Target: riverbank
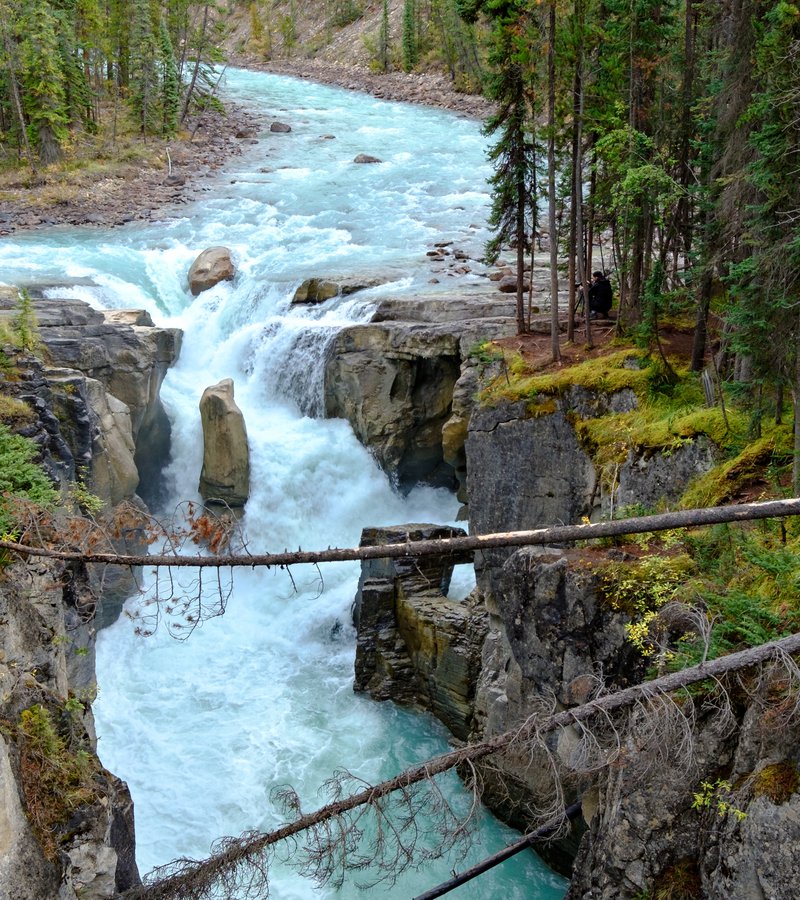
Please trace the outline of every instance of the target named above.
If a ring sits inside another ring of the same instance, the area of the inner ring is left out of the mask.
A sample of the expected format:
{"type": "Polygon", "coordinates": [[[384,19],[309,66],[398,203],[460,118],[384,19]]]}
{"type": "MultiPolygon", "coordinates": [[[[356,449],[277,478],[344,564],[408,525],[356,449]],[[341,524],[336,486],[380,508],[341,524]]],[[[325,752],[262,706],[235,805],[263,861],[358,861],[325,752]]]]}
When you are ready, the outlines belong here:
{"type": "MultiPolygon", "coordinates": [[[[253,140],[264,124],[244,108],[229,103],[224,114],[211,110],[189,123],[180,136],[165,142],[155,139],[121,142],[107,152],[99,148],[96,158],[54,166],[42,172],[41,183],[32,184],[29,169],[7,170],[0,175],[0,235],[58,225],[109,227],[161,217],[164,211],[190,202],[203,192],[205,180],[214,175],[229,159],[240,154],[245,143],[253,140]]],[[[314,60],[279,61],[263,63],[247,58],[237,58],[231,63],[242,68],[272,72],[365,93],[380,99],[416,103],[455,112],[473,118],[486,118],[493,107],[484,97],[456,92],[444,75],[394,72],[382,76],[356,66],[341,66],[314,60]]]]}
{"type": "Polygon", "coordinates": [[[41,171],[39,181],[34,184],[29,168],[7,169],[0,174],[0,235],[50,226],[67,225],[110,227],[160,217],[165,209],[187,203],[203,191],[205,180],[212,176],[231,158],[240,154],[244,143],[253,138],[261,123],[248,110],[229,103],[224,113],[210,110],[190,122],[179,136],[168,141],[154,139],[121,139],[109,148],[99,143],[79,161],[68,161],[41,171]]]}
{"type": "Polygon", "coordinates": [[[443,109],[478,119],[485,119],[493,112],[494,104],[481,95],[463,93],[454,89],[450,80],[442,73],[417,73],[393,72],[378,74],[363,67],[329,63],[318,59],[275,60],[267,62],[244,56],[233,59],[230,64],[245,68],[290,76],[370,94],[379,99],[414,103],[443,109]]]}

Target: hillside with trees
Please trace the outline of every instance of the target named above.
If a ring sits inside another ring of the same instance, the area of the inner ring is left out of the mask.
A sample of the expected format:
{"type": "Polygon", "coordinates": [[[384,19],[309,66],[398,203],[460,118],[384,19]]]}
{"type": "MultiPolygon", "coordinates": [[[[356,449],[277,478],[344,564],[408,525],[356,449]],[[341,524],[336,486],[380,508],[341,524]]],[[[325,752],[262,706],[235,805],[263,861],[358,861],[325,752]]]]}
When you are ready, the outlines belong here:
{"type": "MultiPolygon", "coordinates": [[[[714,445],[715,463],[674,501],[690,509],[800,492],[800,9],[785,0],[634,0],[542,0],[407,0],[366,5],[350,0],[199,4],[27,0],[4,5],[0,36],[0,126],[3,163],[31,180],[58,179],[74,161],[100,151],[118,155],[122,133],[140,143],[167,141],[185,132],[192,113],[217,104],[217,67],[230,55],[266,66],[289,59],[358,60],[372,73],[442,71],[459,90],[484,90],[497,110],[486,123],[494,165],[491,258],[513,249],[517,273],[516,345],[531,327],[523,275],[533,249],[551,252],[549,369],[506,344],[486,342],[460,363],[477,377],[462,394],[483,411],[508,406],[524,425],[561,415],[612,497],[622,468],[633,457],[670,459],[699,438],[714,445]],[[579,287],[597,267],[609,270],[616,294],[614,329],[620,358],[588,358],[581,369],[556,366],[566,346],[593,348],[591,317],[578,330],[579,287]],[[627,391],[637,405],[597,415],[563,399],[572,389],[594,396],[627,391]],[[691,335],[690,356],[678,356],[669,345],[676,334],[691,335]],[[561,282],[569,286],[566,311],[554,301],[561,282]]],[[[544,747],[553,719],[570,741],[583,716],[600,714],[600,725],[580,734],[581,759],[564,783],[587,779],[600,812],[581,869],[587,884],[636,814],[636,801],[660,802],[658,777],[691,770],[696,785],[674,777],[676,836],[663,856],[697,838],[710,841],[702,861],[687,854],[693,887],[671,894],[659,879],[681,875],[677,849],[664,872],[655,842],[641,843],[650,858],[645,897],[698,896],[727,866],[713,855],[783,809],[782,828],[798,798],[797,525],[780,518],[770,524],[613,541],[602,569],[593,544],[577,562],[578,581],[592,565],[603,615],[620,625],[619,682],[563,685],[587,694],[563,712],[525,719],[530,731],[480,738],[440,764],[465,768],[509,744],[528,761],[544,747]],[[604,717],[616,689],[632,706],[630,719],[604,717]],[[656,688],[621,686],[652,664],[656,688]],[[757,663],[729,658],[758,645],[757,663]],[[748,739],[733,747],[737,728],[748,739]]],[[[35,551],[82,566],[99,539],[92,527],[85,545],[39,517],[59,500],[38,465],[35,448],[12,433],[28,414],[25,404],[8,398],[1,416],[3,562],[35,551]],[[27,531],[12,513],[37,504],[27,531]]],[[[347,782],[333,784],[336,801],[318,814],[301,817],[283,832],[225,844],[206,872],[173,872],[175,896],[211,896],[217,879],[230,878],[229,896],[237,896],[240,862],[262,875],[273,841],[322,825],[309,852],[322,881],[347,864],[353,830],[329,841],[324,823],[368,803],[384,816],[377,787],[341,800],[347,782]]],[[[2,342],[24,352],[33,349],[24,314],[2,342]]],[[[385,786],[417,809],[406,787],[429,776],[428,767],[385,786]]],[[[309,561],[294,556],[260,561],[273,567],[309,561]]],[[[95,562],[136,565],[146,560],[117,556],[95,562]]],[[[529,575],[536,561],[521,556],[529,575]]]]}
{"type": "MultiPolygon", "coordinates": [[[[0,55],[0,128],[6,164],[26,163],[34,172],[67,157],[81,156],[99,131],[108,139],[128,127],[141,135],[174,136],[194,106],[215,103],[216,64],[232,53],[265,63],[286,58],[364,61],[374,72],[444,70],[457,89],[484,90],[500,109],[486,127],[494,141],[496,247],[513,242],[520,255],[550,230],[558,235],[571,294],[567,336],[572,339],[576,288],[599,262],[612,271],[619,300],[618,329],[657,342],[659,321],[676,312],[695,318],[694,370],[703,369],[709,323],[724,337],[717,347],[719,376],[748,384],[758,416],[768,402],[779,416],[785,392],[798,395],[797,347],[800,264],[798,161],[800,137],[800,12],[788,2],[703,3],[696,0],[527,3],[520,0],[412,0],[368,6],[356,0],[333,0],[321,5],[293,0],[232,4],[170,2],[96,4],[32,0],[5,8],[0,55]]],[[[520,292],[517,323],[525,330],[520,292]]]]}

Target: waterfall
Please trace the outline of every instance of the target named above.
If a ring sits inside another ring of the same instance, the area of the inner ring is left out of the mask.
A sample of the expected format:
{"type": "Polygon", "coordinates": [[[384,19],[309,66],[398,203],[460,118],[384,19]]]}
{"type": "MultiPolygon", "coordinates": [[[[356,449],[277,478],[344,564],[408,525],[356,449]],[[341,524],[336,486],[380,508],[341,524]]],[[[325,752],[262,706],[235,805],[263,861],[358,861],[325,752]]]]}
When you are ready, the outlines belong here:
{"type": "MultiPolygon", "coordinates": [[[[458,504],[448,491],[419,488],[400,498],[344,421],[323,419],[323,356],[337,329],[368,319],[374,303],[389,292],[412,293],[431,278],[424,252],[435,242],[452,240],[480,255],[488,203],[484,144],[478,124],[437,110],[395,104],[274,75],[230,71],[227,95],[260,111],[266,133],[221,175],[204,197],[158,225],[132,225],[112,231],[65,229],[17,236],[0,244],[0,270],[9,282],[81,281],[70,289],[97,306],[147,308],[157,324],[184,329],[182,356],[167,377],[161,395],[172,422],[172,456],[166,475],[171,501],[161,512],[167,516],[182,500],[195,498],[203,451],[198,405],[203,389],[223,378],[234,378],[237,404],[245,415],[251,452],[251,493],[241,525],[252,552],[356,545],[364,526],[454,519],[458,504]],[[390,283],[313,307],[290,303],[302,279],[377,272],[390,283]],[[192,299],[184,276],[199,251],[219,243],[232,249],[237,276],[192,299]],[[293,125],[291,134],[272,135],[266,130],[276,110],[293,125]],[[358,151],[382,158],[381,165],[353,165],[358,151]]],[[[447,749],[447,735],[433,719],[352,693],[354,636],[350,613],[359,574],[356,564],[333,564],[313,569],[237,571],[223,616],[204,623],[183,643],[170,637],[168,625],[142,639],[125,616],[98,636],[96,721],[103,764],[129,782],[136,806],[138,860],[143,872],[179,856],[203,857],[219,836],[275,827],[285,819],[272,791],[290,782],[309,811],[324,803],[320,787],[341,767],[372,783],[447,749]]],[[[556,898],[564,894],[564,882],[527,853],[459,891],[458,897],[556,898]]],[[[361,897],[357,884],[371,879],[368,872],[318,891],[285,860],[277,859],[271,873],[273,898],[361,897]]],[[[376,888],[390,898],[408,898],[447,878],[460,860],[444,859],[407,874],[394,886],[376,888]]],[[[485,813],[470,863],[498,849],[514,836],[485,813]]],[[[201,590],[193,575],[171,586],[183,598],[201,590]]],[[[444,780],[454,804],[466,802],[456,776],[444,780]]],[[[202,592],[213,602],[216,586],[204,582],[202,592]]],[[[143,598],[133,597],[127,608],[135,616],[143,598]]]]}

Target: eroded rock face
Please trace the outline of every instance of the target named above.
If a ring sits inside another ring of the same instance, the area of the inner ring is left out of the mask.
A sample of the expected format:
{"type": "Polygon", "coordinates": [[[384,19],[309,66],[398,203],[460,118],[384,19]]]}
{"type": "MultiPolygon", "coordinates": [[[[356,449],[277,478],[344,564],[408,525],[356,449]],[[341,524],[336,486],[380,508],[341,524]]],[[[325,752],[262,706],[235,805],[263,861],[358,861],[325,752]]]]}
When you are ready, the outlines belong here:
{"type": "Polygon", "coordinates": [[[639,741],[640,762],[603,771],[596,792],[601,801],[593,810],[589,831],[584,837],[567,897],[571,900],[607,900],[637,897],[656,888],[665,892],[691,879],[694,895],[719,900],[734,898],[793,898],[800,875],[800,864],[794,851],[800,838],[800,796],[795,789],[773,798],[759,786],[776,766],[797,772],[800,723],[786,721],[776,730],[773,711],[762,706],[763,697],[755,696],[743,707],[732,706],[730,719],[721,717],[719,706],[698,707],[696,718],[678,742],[665,721],[660,750],[650,733],[658,740],[659,732],[652,719],[631,732],[632,745],[639,741]],[[706,808],[695,809],[694,793],[703,793],[702,781],[714,786],[721,780],[733,787],[719,796],[733,808],[721,813],[715,794],[706,808]],[[679,756],[679,746],[693,748],[691,759],[679,756]]]}
{"type": "MultiPolygon", "coordinates": [[[[178,329],[156,328],[146,311],[110,311],[105,313],[94,310],[83,301],[70,298],[66,286],[63,295],[44,299],[31,290],[39,334],[47,361],[52,368],[74,370],[101,383],[107,392],[129,408],[131,435],[135,446],[134,459],[139,476],[139,491],[147,501],[157,501],[160,491],[160,472],[169,455],[170,437],[169,421],[160,400],[160,389],[167,371],[179,355],[182,334],[178,329]]],[[[95,424],[82,422],[82,414],[78,413],[70,428],[75,434],[84,429],[76,459],[84,466],[91,454],[91,431],[95,424]]],[[[108,404],[98,400],[100,405],[95,415],[108,415],[108,404]]],[[[0,309],[13,309],[13,301],[0,304],[0,309]]],[[[119,409],[112,414],[119,425],[119,409]]]]}
{"type": "Polygon", "coordinates": [[[199,403],[203,430],[204,450],[203,464],[199,486],[200,494],[207,500],[221,502],[234,507],[244,506],[249,495],[249,452],[246,429],[243,415],[234,400],[234,384],[232,379],[226,379],[205,390],[199,403]]]}
{"type": "Polygon", "coordinates": [[[716,462],[717,450],[706,437],[702,436],[687,441],[679,447],[650,454],[629,454],[619,473],[619,484],[615,498],[617,509],[636,504],[649,509],[654,508],[660,501],[677,499],[695,477],[710,470],[716,462]]]}
{"type": "Polygon", "coordinates": [[[227,247],[215,246],[202,251],[192,264],[189,270],[188,277],[189,288],[193,296],[197,296],[220,282],[233,280],[235,273],[235,269],[230,251],[227,247]]]}
{"type": "Polygon", "coordinates": [[[66,900],[111,898],[140,883],[135,861],[132,804],[126,785],[101,768],[93,780],[95,798],[72,812],[68,821],[57,821],[54,826],[55,850],[44,847],[25,813],[29,800],[21,775],[22,740],[19,729],[23,710],[47,709],[53,726],[71,735],[70,742],[92,753],[96,750],[91,708],[86,701],[82,712],[63,707],[68,697],[86,698],[94,689],[93,655],[95,598],[81,568],[53,561],[32,561],[9,565],[0,572],[0,617],[5,625],[0,632],[0,716],[7,725],[0,737],[0,895],[17,900],[66,900]]]}
{"type": "Polygon", "coordinates": [[[458,338],[450,331],[415,325],[365,325],[343,329],[334,340],[326,362],[325,379],[325,412],[328,417],[348,419],[359,440],[372,451],[382,468],[403,488],[420,482],[442,486],[454,486],[453,469],[444,462],[442,447],[442,427],[449,417],[454,385],[459,375],[460,355],[458,338]]]}
{"type": "MultiPolygon", "coordinates": [[[[368,692],[375,700],[389,699],[429,710],[459,738],[467,739],[472,719],[472,699],[486,627],[486,616],[476,598],[460,602],[449,600],[446,595],[454,563],[462,560],[427,557],[423,559],[370,560],[363,563],[354,613],[358,633],[355,670],[355,689],[368,692]]],[[[368,528],[362,533],[361,546],[450,537],[465,534],[461,529],[430,525],[405,525],[386,528],[368,528]]]]}
{"type": "Polygon", "coordinates": [[[108,392],[100,382],[72,370],[52,369],[45,372],[52,389],[54,407],[60,418],[61,430],[72,450],[77,467],[85,469],[82,473],[85,485],[93,493],[112,506],[132,498],[136,493],[139,482],[139,473],[135,461],[135,451],[129,407],[108,392]]]}
{"type": "MultiPolygon", "coordinates": [[[[576,523],[591,510],[596,476],[592,461],[580,445],[574,430],[564,413],[559,411],[534,418],[529,417],[524,403],[505,403],[492,408],[476,407],[472,414],[465,446],[471,533],[480,534],[534,529],[539,526],[576,523]]],[[[476,568],[482,588],[491,596],[497,593],[497,573],[509,554],[508,550],[491,550],[476,556],[476,568]]]]}

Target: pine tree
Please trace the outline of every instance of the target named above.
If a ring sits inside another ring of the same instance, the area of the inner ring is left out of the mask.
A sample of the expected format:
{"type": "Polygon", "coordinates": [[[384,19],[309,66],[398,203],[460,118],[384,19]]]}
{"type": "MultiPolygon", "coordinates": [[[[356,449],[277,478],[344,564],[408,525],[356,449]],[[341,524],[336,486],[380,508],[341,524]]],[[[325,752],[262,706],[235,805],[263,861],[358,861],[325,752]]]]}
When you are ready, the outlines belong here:
{"type": "Polygon", "coordinates": [[[65,79],[59,48],[57,20],[47,0],[27,0],[21,5],[16,25],[16,31],[19,41],[19,56],[20,66],[19,81],[23,108],[32,142],[38,151],[41,162],[46,165],[56,162],[63,156],[62,143],[66,139],[68,116],[65,89],[65,79]]]}
{"type": "Polygon", "coordinates": [[[419,57],[416,22],[417,18],[416,5],[416,0],[404,0],[403,15],[402,45],[403,67],[406,72],[410,72],[417,65],[419,57]]]}

